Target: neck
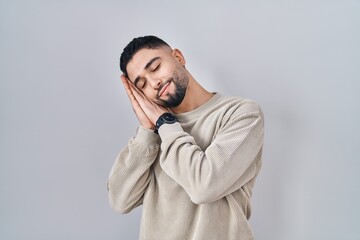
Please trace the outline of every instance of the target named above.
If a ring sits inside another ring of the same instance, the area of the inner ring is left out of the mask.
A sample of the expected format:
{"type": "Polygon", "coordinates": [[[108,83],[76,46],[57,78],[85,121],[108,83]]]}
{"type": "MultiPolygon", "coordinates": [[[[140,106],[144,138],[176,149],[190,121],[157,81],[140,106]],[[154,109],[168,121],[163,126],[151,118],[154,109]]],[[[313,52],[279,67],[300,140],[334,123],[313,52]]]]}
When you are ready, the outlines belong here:
{"type": "Polygon", "coordinates": [[[193,110],[199,107],[208,101],[214,94],[204,89],[190,74],[188,86],[186,92],[186,94],[182,102],[179,106],[172,108],[170,108],[171,111],[176,114],[188,112],[193,110]]]}

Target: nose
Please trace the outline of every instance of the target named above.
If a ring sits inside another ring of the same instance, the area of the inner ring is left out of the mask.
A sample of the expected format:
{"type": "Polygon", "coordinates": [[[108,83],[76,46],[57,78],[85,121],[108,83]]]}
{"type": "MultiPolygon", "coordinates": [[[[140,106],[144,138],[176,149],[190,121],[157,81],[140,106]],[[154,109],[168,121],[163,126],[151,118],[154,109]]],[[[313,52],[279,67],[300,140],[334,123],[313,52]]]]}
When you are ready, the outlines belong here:
{"type": "Polygon", "coordinates": [[[159,89],[161,85],[162,81],[159,79],[151,79],[150,82],[150,86],[151,84],[152,88],[157,89],[159,89]]]}

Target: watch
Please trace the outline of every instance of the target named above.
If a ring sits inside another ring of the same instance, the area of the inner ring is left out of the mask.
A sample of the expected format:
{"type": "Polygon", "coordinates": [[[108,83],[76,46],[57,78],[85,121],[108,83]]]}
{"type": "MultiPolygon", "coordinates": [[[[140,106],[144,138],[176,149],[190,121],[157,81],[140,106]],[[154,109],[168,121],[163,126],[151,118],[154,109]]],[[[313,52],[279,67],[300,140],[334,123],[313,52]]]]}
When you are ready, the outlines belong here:
{"type": "Polygon", "coordinates": [[[164,123],[169,124],[176,123],[174,122],[179,122],[177,118],[172,114],[168,112],[167,112],[163,114],[158,118],[158,120],[156,122],[155,128],[154,132],[157,134],[158,134],[158,130],[164,123]]]}

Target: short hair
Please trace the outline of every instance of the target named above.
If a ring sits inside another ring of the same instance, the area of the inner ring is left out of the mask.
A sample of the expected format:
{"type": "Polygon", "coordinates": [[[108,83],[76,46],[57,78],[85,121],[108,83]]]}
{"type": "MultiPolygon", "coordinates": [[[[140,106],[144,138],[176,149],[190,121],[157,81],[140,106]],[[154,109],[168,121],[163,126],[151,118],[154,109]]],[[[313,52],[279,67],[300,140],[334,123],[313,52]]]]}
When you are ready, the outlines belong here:
{"type": "Polygon", "coordinates": [[[120,68],[124,75],[128,77],[128,74],[126,69],[127,65],[132,58],[134,54],[140,50],[145,48],[148,49],[156,49],[163,46],[167,46],[171,47],[166,42],[159,38],[158,37],[149,35],[150,36],[144,36],[135,38],[129,43],[127,45],[123,50],[123,51],[120,57],[120,68]]]}

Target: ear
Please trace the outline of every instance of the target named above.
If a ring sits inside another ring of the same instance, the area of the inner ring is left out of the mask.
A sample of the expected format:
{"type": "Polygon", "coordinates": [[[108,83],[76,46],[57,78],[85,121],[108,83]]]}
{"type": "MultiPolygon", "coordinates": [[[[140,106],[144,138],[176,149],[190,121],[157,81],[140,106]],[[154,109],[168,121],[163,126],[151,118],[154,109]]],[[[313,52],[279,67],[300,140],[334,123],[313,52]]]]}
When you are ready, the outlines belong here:
{"type": "Polygon", "coordinates": [[[175,49],[172,50],[172,56],[175,57],[178,62],[181,62],[179,63],[183,66],[185,66],[186,61],[183,55],[180,50],[175,48],[175,49]]]}

